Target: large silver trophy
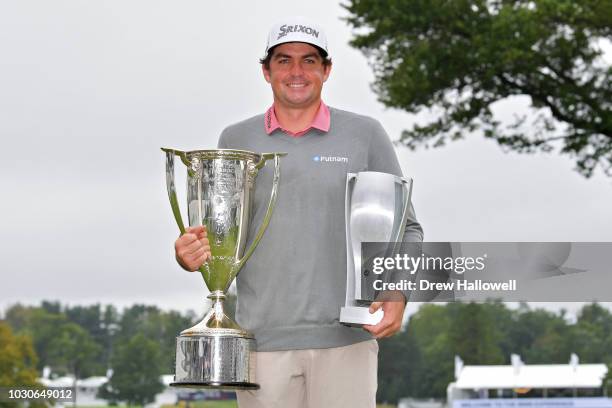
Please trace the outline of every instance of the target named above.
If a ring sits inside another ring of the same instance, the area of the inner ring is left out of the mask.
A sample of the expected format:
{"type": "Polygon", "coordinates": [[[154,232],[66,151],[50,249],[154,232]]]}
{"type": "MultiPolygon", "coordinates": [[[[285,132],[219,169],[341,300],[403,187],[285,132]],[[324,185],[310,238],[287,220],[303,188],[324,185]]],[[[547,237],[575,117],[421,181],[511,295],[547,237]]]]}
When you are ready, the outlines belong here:
{"type": "Polygon", "coordinates": [[[211,258],[199,269],[210,292],[208,297],[213,305],[201,322],[181,332],[176,341],[176,354],[175,377],[172,386],[226,389],[258,389],[259,385],[254,382],[254,364],[251,351],[255,348],[255,340],[252,334],[243,329],[225,314],[223,306],[225,295],[232,282],[261,239],[269,223],[276,200],[280,174],[279,157],[287,153],[269,153],[261,154],[238,150],[202,150],[186,152],[172,149],[162,148],[166,155],[166,174],[167,188],[173,214],[182,234],[185,230],[177,198],[174,180],[174,157],[178,156],[187,167],[187,194],[189,226],[206,226],[211,249],[211,258]],[[273,183],[269,203],[262,223],[249,248],[244,252],[251,214],[251,204],[257,173],[270,158],[274,160],[273,183]]]}
{"type": "Polygon", "coordinates": [[[368,277],[369,271],[363,270],[362,247],[362,242],[377,242],[389,244],[383,253],[390,254],[396,251],[397,244],[402,238],[406,224],[412,187],[412,179],[379,172],[347,173],[346,188],[345,209],[347,256],[347,278],[345,306],[341,308],[340,322],[351,325],[376,324],[383,318],[383,312],[380,308],[374,314],[369,313],[369,306],[375,299],[376,295],[371,286],[371,277],[368,277]]]}

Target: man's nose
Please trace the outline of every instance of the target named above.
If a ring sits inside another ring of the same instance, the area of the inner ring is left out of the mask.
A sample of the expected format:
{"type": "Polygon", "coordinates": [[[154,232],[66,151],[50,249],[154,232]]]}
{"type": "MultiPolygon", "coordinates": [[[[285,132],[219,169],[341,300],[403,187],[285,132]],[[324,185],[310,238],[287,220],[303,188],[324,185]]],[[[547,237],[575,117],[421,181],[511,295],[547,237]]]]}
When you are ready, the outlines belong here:
{"type": "Polygon", "coordinates": [[[301,75],[303,72],[303,68],[301,62],[297,61],[292,64],[290,72],[293,75],[301,75]]]}

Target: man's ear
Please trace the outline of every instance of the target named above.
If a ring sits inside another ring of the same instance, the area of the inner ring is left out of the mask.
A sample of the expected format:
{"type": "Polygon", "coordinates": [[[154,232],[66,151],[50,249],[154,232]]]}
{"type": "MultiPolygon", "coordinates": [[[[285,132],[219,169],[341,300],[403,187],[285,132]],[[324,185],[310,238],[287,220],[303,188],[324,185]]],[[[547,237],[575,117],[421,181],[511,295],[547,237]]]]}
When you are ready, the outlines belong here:
{"type": "Polygon", "coordinates": [[[262,72],[265,79],[269,84],[271,81],[270,74],[270,70],[266,68],[266,67],[263,63],[262,66],[262,72]]]}
{"type": "Polygon", "coordinates": [[[328,78],[331,72],[332,66],[331,61],[329,64],[324,66],[324,73],[323,82],[327,81],[328,78]]]}

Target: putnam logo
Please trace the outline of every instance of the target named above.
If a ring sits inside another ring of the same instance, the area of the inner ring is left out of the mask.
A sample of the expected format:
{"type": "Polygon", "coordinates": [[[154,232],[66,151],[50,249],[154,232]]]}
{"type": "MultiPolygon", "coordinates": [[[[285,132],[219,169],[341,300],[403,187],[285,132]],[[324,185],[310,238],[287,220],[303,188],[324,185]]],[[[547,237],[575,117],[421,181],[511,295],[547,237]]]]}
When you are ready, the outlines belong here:
{"type": "Polygon", "coordinates": [[[337,156],[328,156],[318,155],[313,157],[313,161],[321,163],[323,162],[334,163],[348,163],[349,161],[347,157],[337,156]]]}

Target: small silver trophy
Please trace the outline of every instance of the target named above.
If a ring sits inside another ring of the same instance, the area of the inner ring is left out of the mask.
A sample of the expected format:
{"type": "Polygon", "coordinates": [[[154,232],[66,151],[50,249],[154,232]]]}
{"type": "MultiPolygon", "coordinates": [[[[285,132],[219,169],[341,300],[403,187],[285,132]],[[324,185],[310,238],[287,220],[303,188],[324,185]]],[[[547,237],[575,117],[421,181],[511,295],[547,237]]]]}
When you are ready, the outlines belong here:
{"type": "Polygon", "coordinates": [[[350,325],[377,324],[383,317],[384,312],[380,309],[373,314],[369,313],[369,305],[376,299],[373,288],[366,284],[372,281],[367,275],[371,272],[362,269],[362,242],[369,242],[390,243],[385,253],[394,253],[397,242],[401,241],[406,224],[412,186],[412,179],[379,172],[347,173],[345,209],[347,256],[347,280],[345,306],[341,308],[339,322],[350,325]]]}
{"type": "Polygon", "coordinates": [[[258,389],[259,385],[254,382],[254,364],[251,351],[255,348],[255,340],[252,334],[243,329],[225,314],[223,307],[224,296],[232,282],[261,239],[269,223],[276,200],[280,174],[280,157],[287,153],[270,153],[260,154],[239,150],[202,150],[185,152],[172,149],[162,148],[166,155],[166,176],[167,188],[173,214],[182,234],[185,230],[176,194],[174,179],[174,157],[178,156],[187,167],[187,195],[189,226],[206,225],[211,249],[211,258],[199,269],[210,292],[208,297],[212,302],[212,307],[201,322],[181,332],[176,341],[175,379],[171,386],[225,389],[258,389]],[[249,248],[244,252],[250,220],[251,202],[257,174],[269,159],[274,159],[273,183],[269,203],[263,220],[249,248]]]}

